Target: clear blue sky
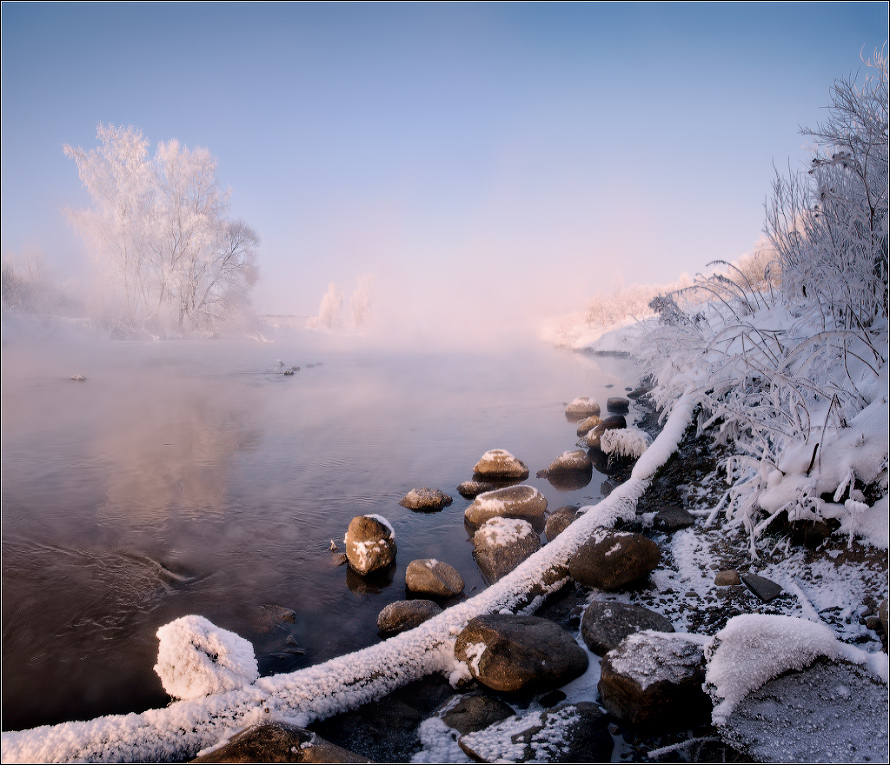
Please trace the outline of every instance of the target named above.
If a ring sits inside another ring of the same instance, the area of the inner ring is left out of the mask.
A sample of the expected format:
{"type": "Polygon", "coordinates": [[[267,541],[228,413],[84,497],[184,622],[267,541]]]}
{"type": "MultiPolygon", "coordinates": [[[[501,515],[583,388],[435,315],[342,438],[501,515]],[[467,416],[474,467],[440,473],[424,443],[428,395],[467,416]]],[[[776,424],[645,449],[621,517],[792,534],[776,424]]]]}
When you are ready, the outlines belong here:
{"type": "Polygon", "coordinates": [[[715,259],[733,259],[752,249],[761,231],[774,165],[799,167],[806,157],[798,127],[823,119],[832,80],[860,69],[860,51],[867,57],[887,40],[887,4],[882,2],[763,4],[158,4],[4,3],[2,9],[2,249],[13,254],[36,245],[63,279],[87,261],[82,247],[60,210],[89,202],[62,144],[94,148],[97,122],[137,126],[153,142],[175,138],[188,146],[206,146],[218,160],[219,180],[232,189],[231,214],[251,224],[261,235],[261,278],[253,302],[259,312],[314,314],[330,280],[351,291],[359,274],[374,273],[379,305],[403,308],[405,319],[434,329],[438,322],[477,321],[486,314],[508,318],[580,308],[587,298],[618,284],[668,282],[715,259]]]}

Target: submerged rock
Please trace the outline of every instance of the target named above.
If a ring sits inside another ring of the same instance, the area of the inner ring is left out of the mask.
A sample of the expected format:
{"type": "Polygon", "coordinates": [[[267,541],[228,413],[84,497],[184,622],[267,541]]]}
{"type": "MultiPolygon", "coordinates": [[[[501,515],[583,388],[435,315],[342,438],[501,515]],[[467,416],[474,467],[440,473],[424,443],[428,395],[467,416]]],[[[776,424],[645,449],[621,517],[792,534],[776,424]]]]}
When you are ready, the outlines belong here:
{"type": "Polygon", "coordinates": [[[366,758],[335,745],[310,731],[288,723],[277,721],[252,726],[242,731],[220,747],[196,758],[191,762],[228,762],[239,763],[262,762],[333,763],[353,763],[370,762],[366,758]]]}
{"type": "Polygon", "coordinates": [[[428,600],[415,599],[409,600],[396,601],[385,606],[378,615],[377,624],[378,632],[385,634],[397,633],[415,628],[427,620],[441,613],[442,609],[435,602],[428,600]]]}
{"type": "Polygon", "coordinates": [[[610,601],[592,601],[585,610],[581,623],[581,635],[590,650],[600,656],[617,647],[629,635],[646,630],[653,630],[661,632],[673,632],[674,628],[670,620],[660,614],[640,606],[610,601]]]}
{"type": "Polygon", "coordinates": [[[495,517],[483,524],[476,532],[473,538],[474,549],[473,554],[479,568],[487,582],[494,583],[512,571],[521,563],[540,549],[541,545],[539,537],[530,524],[524,520],[495,517]]]}
{"type": "Polygon", "coordinates": [[[502,449],[494,449],[486,452],[475,465],[474,474],[486,479],[512,479],[525,480],[529,475],[529,468],[511,453],[502,449]]]}
{"type": "Polygon", "coordinates": [[[588,663],[587,654],[575,641],[572,635],[553,622],[534,616],[521,616],[509,614],[490,614],[473,618],[457,637],[454,651],[457,659],[466,663],[473,677],[487,687],[500,692],[511,692],[523,689],[540,691],[559,687],[584,673],[588,663]]]}
{"type": "Polygon", "coordinates": [[[709,719],[712,707],[711,700],[702,688],[705,678],[703,640],[697,636],[651,632],[639,632],[624,639],[619,646],[606,654],[601,661],[601,677],[598,686],[603,706],[613,715],[629,725],[652,730],[662,730],[675,727],[690,728],[709,719]]]}
{"type": "Polygon", "coordinates": [[[406,572],[406,587],[411,593],[425,594],[447,598],[457,596],[463,591],[465,584],[459,572],[453,567],[448,564],[432,558],[414,560],[409,563],[406,572]]]}
{"type": "Polygon", "coordinates": [[[583,396],[575,399],[567,405],[565,412],[567,419],[574,422],[592,416],[600,414],[600,405],[593,399],[589,397],[583,396]]]}
{"type": "Polygon", "coordinates": [[[479,495],[465,510],[465,520],[472,526],[479,526],[494,517],[516,518],[526,520],[539,528],[543,528],[547,502],[546,498],[534,487],[525,484],[493,490],[479,495]]]}
{"type": "Polygon", "coordinates": [[[355,516],[350,523],[344,540],[347,548],[346,553],[350,568],[359,574],[364,575],[387,567],[395,561],[396,549],[392,527],[381,516],[355,516]]]}
{"type": "Polygon", "coordinates": [[[646,577],[655,569],[660,559],[660,552],[658,546],[643,535],[630,532],[620,532],[603,529],[597,529],[588,541],[581,546],[569,561],[569,573],[574,580],[584,585],[608,591],[615,591],[646,577]]]}
{"type": "Polygon", "coordinates": [[[453,498],[438,489],[421,488],[411,490],[400,500],[399,504],[409,509],[416,510],[440,510],[452,504],[453,498]]]}
{"type": "Polygon", "coordinates": [[[565,704],[549,710],[506,719],[478,732],[462,736],[457,743],[470,758],[481,762],[610,762],[612,755],[613,741],[608,729],[608,720],[595,703],[579,702],[574,704],[565,704]]]}

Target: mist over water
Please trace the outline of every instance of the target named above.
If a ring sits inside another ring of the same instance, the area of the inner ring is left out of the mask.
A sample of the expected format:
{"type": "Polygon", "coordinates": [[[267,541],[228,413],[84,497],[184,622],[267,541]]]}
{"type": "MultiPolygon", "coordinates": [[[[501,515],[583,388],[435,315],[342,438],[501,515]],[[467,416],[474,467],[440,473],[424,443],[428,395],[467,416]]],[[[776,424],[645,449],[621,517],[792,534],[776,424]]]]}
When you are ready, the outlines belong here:
{"type": "Polygon", "coordinates": [[[601,498],[603,476],[596,472],[588,485],[568,490],[533,476],[559,454],[576,446],[575,426],[564,418],[565,403],[582,394],[601,400],[637,383],[632,363],[624,359],[596,358],[530,345],[523,350],[413,351],[370,349],[356,340],[300,332],[265,345],[252,340],[176,341],[152,344],[49,340],[38,343],[7,335],[2,348],[3,726],[10,729],[162,706],[169,701],[154,673],[158,627],[181,615],[198,614],[253,641],[262,673],[292,671],[378,641],[375,618],[385,604],[405,598],[404,572],[413,558],[433,557],[452,563],[464,577],[468,597],[485,587],[462,519],[468,501],[455,491],[485,450],[504,447],[522,459],[553,510],[565,504],[593,504],[601,498]],[[363,579],[333,562],[331,539],[343,550],[343,537],[351,517],[368,513],[382,514],[393,524],[398,548],[396,570],[382,579],[363,579]],[[454,504],[439,513],[415,513],[397,504],[409,489],[437,487],[454,497],[454,504]],[[295,622],[270,621],[268,604],[294,610],[295,622]]]}

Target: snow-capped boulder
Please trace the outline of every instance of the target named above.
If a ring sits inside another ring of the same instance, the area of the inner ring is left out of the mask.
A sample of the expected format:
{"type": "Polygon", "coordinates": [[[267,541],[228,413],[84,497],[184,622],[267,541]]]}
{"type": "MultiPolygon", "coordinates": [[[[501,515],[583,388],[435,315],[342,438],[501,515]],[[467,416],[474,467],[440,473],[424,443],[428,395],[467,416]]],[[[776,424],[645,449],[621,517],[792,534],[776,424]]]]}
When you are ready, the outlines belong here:
{"type": "Polygon", "coordinates": [[[399,503],[401,505],[409,509],[416,510],[437,511],[452,504],[453,498],[438,489],[425,488],[413,489],[407,493],[399,503]]]}
{"type": "Polygon", "coordinates": [[[591,460],[584,450],[578,448],[577,450],[565,451],[551,462],[546,471],[548,475],[552,475],[560,473],[579,472],[591,472],[593,466],[591,460]]]}
{"type": "Polygon", "coordinates": [[[378,615],[377,624],[378,632],[385,634],[391,634],[413,629],[434,616],[441,613],[442,609],[434,601],[419,599],[412,599],[393,602],[384,607],[378,615]]]}
{"type": "Polygon", "coordinates": [[[507,518],[495,517],[484,523],[475,533],[473,539],[474,548],[473,555],[486,581],[493,583],[512,571],[522,562],[540,549],[541,545],[538,535],[527,521],[507,518]]]}
{"type": "Polygon", "coordinates": [[[523,689],[539,691],[559,687],[584,673],[588,663],[587,654],[575,641],[572,635],[553,622],[539,617],[508,614],[489,614],[473,618],[457,637],[454,650],[456,659],[466,663],[472,676],[487,687],[500,692],[511,692],[523,689]]]}
{"type": "Polygon", "coordinates": [[[221,746],[190,761],[199,763],[248,762],[295,762],[318,763],[327,762],[358,763],[371,762],[366,758],[338,746],[303,728],[280,721],[251,726],[242,731],[221,746]]]}
{"type": "Polygon", "coordinates": [[[529,469],[525,464],[508,451],[501,449],[494,449],[485,452],[474,467],[474,474],[484,479],[504,479],[525,480],[529,475],[529,469]]]}
{"type": "Polygon", "coordinates": [[[660,558],[660,551],[656,544],[641,534],[598,529],[592,535],[569,560],[569,573],[574,580],[584,585],[608,591],[619,590],[627,585],[647,577],[657,566],[660,558]]]}
{"type": "Polygon", "coordinates": [[[444,597],[454,597],[462,592],[465,585],[460,573],[452,566],[444,562],[431,558],[410,561],[406,570],[406,588],[413,593],[444,597]]]}
{"type": "Polygon", "coordinates": [[[591,430],[597,426],[602,422],[602,418],[598,415],[592,415],[578,422],[576,432],[579,437],[587,434],[591,430]]]}
{"type": "Polygon", "coordinates": [[[709,639],[698,635],[644,631],[630,635],[603,657],[601,664],[601,677],[598,687],[603,706],[613,715],[629,725],[652,730],[661,730],[674,727],[690,728],[707,721],[712,707],[710,698],[702,688],[705,677],[704,648],[709,639]]]}
{"type": "Polygon", "coordinates": [[[604,431],[626,428],[627,424],[623,415],[613,415],[602,420],[600,424],[593,428],[581,441],[587,448],[596,449],[600,448],[600,440],[604,431]]]}
{"type": "Polygon", "coordinates": [[[217,627],[204,617],[189,615],[177,619],[159,628],[156,633],[159,640],[158,659],[154,669],[160,678],[165,691],[171,696],[181,699],[195,699],[240,688],[251,684],[258,679],[258,668],[252,644],[233,632],[217,627]]]}
{"type": "Polygon", "coordinates": [[[465,519],[469,525],[476,527],[495,517],[519,518],[528,521],[538,528],[543,528],[547,502],[546,498],[536,488],[526,484],[516,486],[506,487],[481,494],[465,509],[465,519]]]}
{"type": "Polygon", "coordinates": [[[673,632],[674,628],[670,620],[660,614],[640,606],[610,601],[593,601],[587,607],[582,618],[580,629],[582,637],[590,650],[600,656],[617,647],[629,635],[646,630],[652,630],[662,632],[673,632]]]}
{"type": "Polygon", "coordinates": [[[346,553],[349,566],[356,572],[363,575],[385,568],[394,562],[397,551],[393,530],[384,517],[373,515],[355,516],[350,523],[344,539],[347,548],[346,553]]]}
{"type": "Polygon", "coordinates": [[[495,723],[513,716],[515,712],[512,707],[502,700],[476,693],[470,693],[455,698],[447,702],[447,708],[441,715],[442,721],[449,727],[457,731],[462,735],[483,729],[495,723]]]}
{"type": "Polygon", "coordinates": [[[622,414],[627,413],[629,409],[629,399],[622,397],[610,397],[607,401],[607,410],[611,412],[622,414]]]}
{"type": "Polygon", "coordinates": [[[594,415],[599,415],[601,411],[600,406],[595,400],[589,397],[583,396],[575,399],[567,405],[565,412],[567,419],[574,422],[594,415]]]}
{"type": "Polygon", "coordinates": [[[462,750],[476,762],[610,762],[612,754],[613,741],[608,729],[608,720],[595,703],[580,702],[573,704],[563,704],[553,709],[509,718],[477,732],[461,736],[458,743],[462,750]]]}
{"type": "Polygon", "coordinates": [[[578,512],[579,508],[576,506],[564,506],[559,508],[547,516],[544,531],[548,541],[552,541],[573,522],[578,518],[578,512]]]}

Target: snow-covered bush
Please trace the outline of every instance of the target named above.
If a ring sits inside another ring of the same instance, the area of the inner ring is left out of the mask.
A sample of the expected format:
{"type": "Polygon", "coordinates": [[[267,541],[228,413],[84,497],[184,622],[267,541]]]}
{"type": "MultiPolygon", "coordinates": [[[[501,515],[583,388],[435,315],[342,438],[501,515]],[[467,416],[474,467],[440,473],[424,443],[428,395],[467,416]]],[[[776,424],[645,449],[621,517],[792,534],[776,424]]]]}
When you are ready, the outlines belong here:
{"type": "Polygon", "coordinates": [[[157,632],[159,643],[158,661],[154,668],[159,677],[166,692],[175,698],[192,699],[236,689],[254,683],[258,677],[258,668],[252,644],[234,633],[217,627],[204,617],[189,615],[175,620],[159,628],[157,632]]]}
{"type": "Polygon", "coordinates": [[[631,427],[620,429],[608,429],[603,432],[600,438],[600,449],[606,454],[636,459],[640,457],[651,443],[650,437],[640,429],[631,427]]]}
{"type": "Polygon", "coordinates": [[[650,332],[643,349],[644,363],[656,372],[655,402],[669,409],[685,391],[692,391],[699,405],[699,431],[714,427],[719,441],[733,443],[735,453],[726,466],[731,487],[713,515],[725,508],[727,517],[749,529],[752,555],[757,555],[756,541],[772,518],[786,512],[790,519],[843,518],[864,499],[861,491],[869,485],[887,492],[887,233],[888,135],[887,66],[882,55],[868,63],[873,73],[860,89],[851,79],[836,82],[827,125],[803,132],[815,140],[813,164],[808,174],[776,183],[773,200],[767,207],[767,234],[776,258],[766,266],[764,280],[753,281],[738,267],[695,280],[693,287],[658,297],[651,304],[661,320],[649,323],[650,332]]]}

